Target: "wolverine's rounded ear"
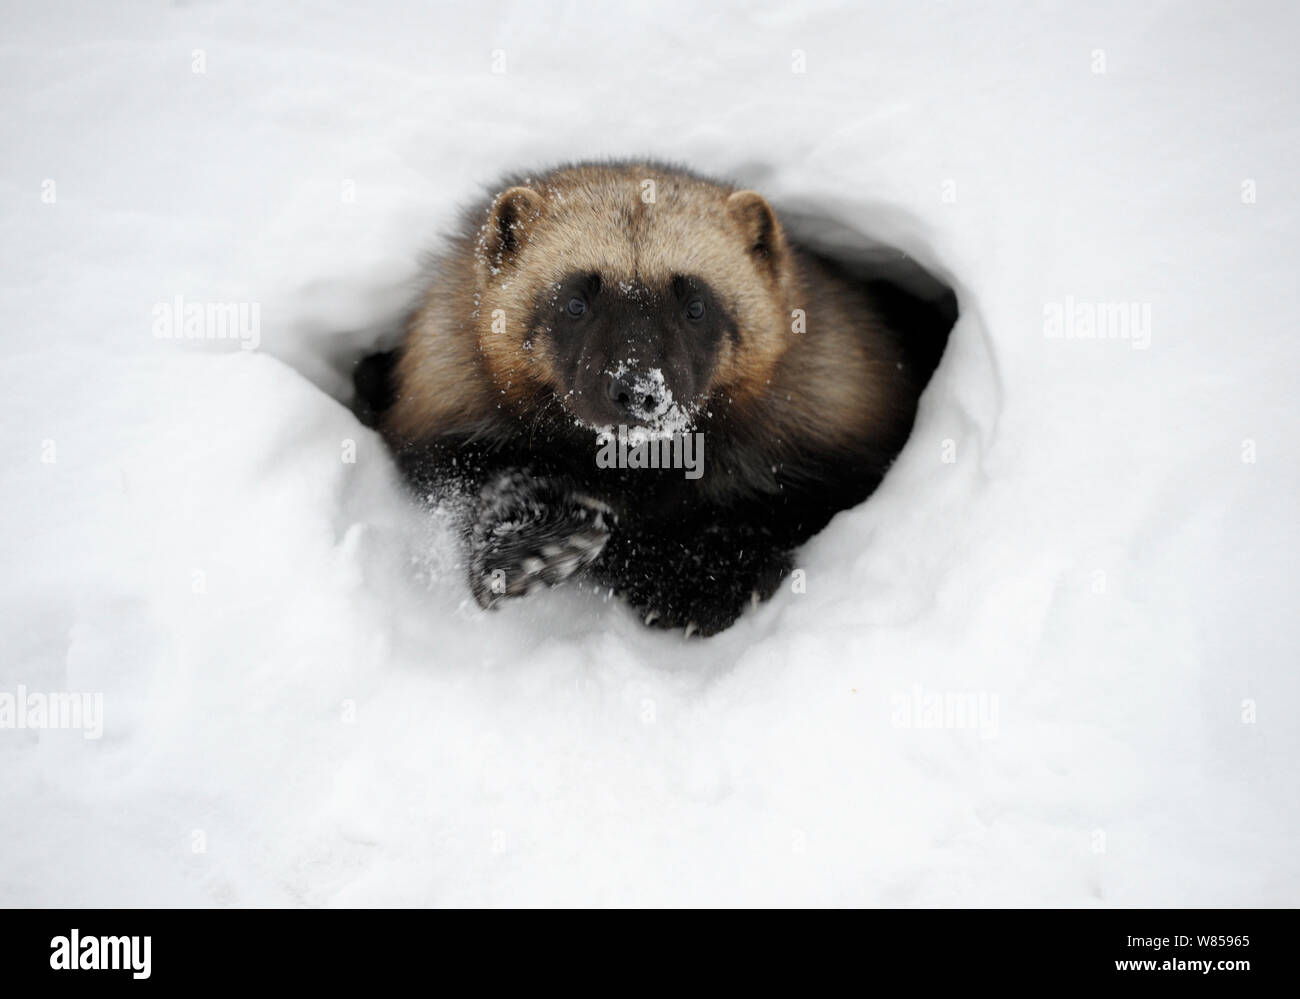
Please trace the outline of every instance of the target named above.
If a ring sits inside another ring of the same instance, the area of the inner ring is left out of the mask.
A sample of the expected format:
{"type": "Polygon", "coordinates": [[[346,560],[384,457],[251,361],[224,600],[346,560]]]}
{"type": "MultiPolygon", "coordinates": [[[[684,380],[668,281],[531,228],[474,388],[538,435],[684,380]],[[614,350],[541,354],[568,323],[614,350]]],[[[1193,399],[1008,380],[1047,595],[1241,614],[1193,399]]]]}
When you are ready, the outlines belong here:
{"type": "Polygon", "coordinates": [[[759,265],[776,272],[785,254],[785,240],[783,232],[774,212],[766,200],[755,191],[745,190],[732,193],[727,200],[727,210],[746,242],[746,249],[759,265]]]}
{"type": "Polygon", "coordinates": [[[500,194],[491,207],[480,245],[486,260],[492,267],[497,268],[511,261],[527,242],[529,233],[540,214],[543,206],[543,199],[536,191],[527,187],[512,187],[500,194]]]}

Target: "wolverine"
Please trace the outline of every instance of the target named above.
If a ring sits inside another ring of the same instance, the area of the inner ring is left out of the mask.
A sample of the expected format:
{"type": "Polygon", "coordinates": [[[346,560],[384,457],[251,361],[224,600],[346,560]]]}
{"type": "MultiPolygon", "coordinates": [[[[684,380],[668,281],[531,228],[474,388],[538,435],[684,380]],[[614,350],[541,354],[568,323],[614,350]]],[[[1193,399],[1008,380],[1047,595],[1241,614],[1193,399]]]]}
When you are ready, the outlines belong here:
{"type": "Polygon", "coordinates": [[[357,414],[381,431],[405,476],[422,496],[451,501],[462,526],[470,590],[483,608],[576,577],[621,596],[646,624],[707,636],[730,627],[746,608],[771,596],[792,568],[794,551],[841,511],[859,504],[875,489],[910,433],[919,398],[957,313],[951,292],[930,301],[867,277],[797,241],[770,204],[757,192],[654,162],[581,163],[508,179],[472,210],[439,258],[397,350],[368,357],[354,371],[357,414]],[[627,440],[665,460],[601,460],[615,440],[626,453],[627,440]],[[683,442],[700,444],[697,475],[672,467],[683,442]]]}

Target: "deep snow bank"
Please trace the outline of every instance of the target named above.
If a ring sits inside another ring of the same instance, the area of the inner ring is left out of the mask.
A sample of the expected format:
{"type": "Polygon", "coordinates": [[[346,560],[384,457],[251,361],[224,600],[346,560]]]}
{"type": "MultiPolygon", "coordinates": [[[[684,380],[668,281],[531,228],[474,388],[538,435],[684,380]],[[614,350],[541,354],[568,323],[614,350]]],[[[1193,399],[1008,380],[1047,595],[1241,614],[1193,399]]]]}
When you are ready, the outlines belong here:
{"type": "Polygon", "coordinates": [[[824,903],[1270,904],[1296,902],[1294,594],[1295,282],[1296,87],[1290,57],[1272,41],[1295,31],[1295,15],[1279,4],[1244,15],[1194,6],[1136,14],[1126,4],[1055,15],[1002,5],[923,12],[908,4],[754,12],[748,5],[553,12],[518,3],[441,13],[421,3],[289,12],[225,2],[170,10],[51,4],[11,19],[1,62],[4,224],[3,633],[0,689],[101,692],[104,732],[0,730],[0,902],[33,904],[824,903]],[[722,637],[699,643],[647,631],[597,594],[557,590],[485,617],[468,602],[445,534],[407,502],[377,441],[338,405],[346,362],[406,303],[424,250],[479,184],[505,169],[572,157],[645,152],[738,176],[782,204],[812,208],[907,251],[955,281],[963,310],[906,452],[871,502],[840,517],[802,553],[808,592],[785,591],[722,637]],[[155,339],[151,310],[174,299],[259,303],[260,349],[155,339]],[[1147,307],[1149,341],[1050,338],[1044,324],[1067,308],[1121,306],[1147,307]],[[555,39],[581,37],[580,65],[555,58],[555,39]]]}

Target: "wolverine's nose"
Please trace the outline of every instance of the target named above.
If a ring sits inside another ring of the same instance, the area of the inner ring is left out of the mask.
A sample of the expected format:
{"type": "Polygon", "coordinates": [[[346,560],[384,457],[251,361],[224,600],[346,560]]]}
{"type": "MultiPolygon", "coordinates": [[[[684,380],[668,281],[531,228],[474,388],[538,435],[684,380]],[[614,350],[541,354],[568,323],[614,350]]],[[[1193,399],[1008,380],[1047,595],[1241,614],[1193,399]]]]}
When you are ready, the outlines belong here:
{"type": "Polygon", "coordinates": [[[648,377],[631,374],[609,375],[607,382],[607,395],[621,414],[637,418],[646,418],[654,416],[664,407],[665,397],[665,390],[663,385],[648,377]]]}

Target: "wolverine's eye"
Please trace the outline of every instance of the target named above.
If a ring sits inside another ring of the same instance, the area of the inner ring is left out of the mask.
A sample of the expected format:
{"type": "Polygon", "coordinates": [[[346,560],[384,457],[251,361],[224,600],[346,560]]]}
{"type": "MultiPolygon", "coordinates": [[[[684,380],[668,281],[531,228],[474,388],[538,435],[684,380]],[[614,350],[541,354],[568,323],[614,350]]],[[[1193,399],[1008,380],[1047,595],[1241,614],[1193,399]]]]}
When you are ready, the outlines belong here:
{"type": "Polygon", "coordinates": [[[697,321],[703,318],[706,310],[705,303],[699,299],[695,299],[686,306],[685,313],[689,320],[697,321]]]}
{"type": "Polygon", "coordinates": [[[584,315],[587,309],[587,303],[581,298],[575,296],[569,300],[567,307],[567,311],[569,315],[576,318],[584,315]]]}

